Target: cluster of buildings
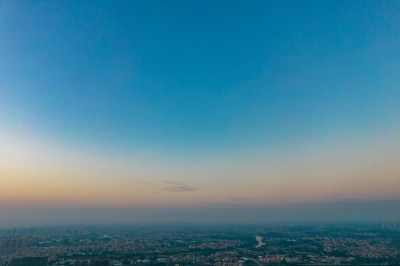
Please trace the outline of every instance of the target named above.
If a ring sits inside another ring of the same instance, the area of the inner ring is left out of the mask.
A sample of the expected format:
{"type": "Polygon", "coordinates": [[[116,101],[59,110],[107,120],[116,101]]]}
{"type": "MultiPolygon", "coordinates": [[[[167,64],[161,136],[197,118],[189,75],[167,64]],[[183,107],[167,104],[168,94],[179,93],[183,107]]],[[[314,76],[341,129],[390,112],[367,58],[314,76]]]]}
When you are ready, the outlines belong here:
{"type": "Polygon", "coordinates": [[[324,251],[330,253],[340,253],[347,254],[352,257],[357,257],[364,258],[381,260],[390,259],[394,259],[399,256],[399,249],[395,247],[385,245],[384,242],[371,241],[370,239],[364,239],[342,238],[336,239],[327,239],[322,242],[324,246],[324,251]]]}
{"type": "Polygon", "coordinates": [[[400,230],[394,229],[390,232],[379,226],[374,228],[366,227],[277,227],[272,228],[252,227],[233,227],[200,229],[196,227],[190,228],[138,228],[134,227],[122,228],[117,227],[105,228],[57,228],[24,231],[16,230],[0,231],[0,265],[37,266],[44,266],[44,264],[32,264],[36,257],[36,263],[47,261],[46,265],[96,266],[127,265],[207,265],[290,264],[341,264],[345,263],[360,264],[374,263],[381,264],[400,264],[400,230]]]}

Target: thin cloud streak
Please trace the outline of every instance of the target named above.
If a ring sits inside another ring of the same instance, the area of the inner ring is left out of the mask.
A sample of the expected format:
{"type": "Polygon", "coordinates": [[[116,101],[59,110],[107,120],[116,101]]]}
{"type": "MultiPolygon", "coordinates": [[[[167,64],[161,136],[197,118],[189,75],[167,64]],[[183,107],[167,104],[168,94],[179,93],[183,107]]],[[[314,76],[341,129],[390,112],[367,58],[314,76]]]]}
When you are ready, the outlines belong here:
{"type": "Polygon", "coordinates": [[[195,187],[191,187],[186,185],[173,185],[175,186],[165,187],[161,190],[175,192],[185,192],[196,191],[196,189],[195,187]]]}
{"type": "Polygon", "coordinates": [[[190,192],[195,191],[198,189],[196,187],[189,185],[185,183],[175,182],[176,181],[162,180],[164,179],[149,176],[145,176],[146,181],[144,181],[136,179],[131,179],[130,182],[137,184],[144,185],[148,185],[153,186],[160,189],[164,191],[175,192],[190,192]]]}

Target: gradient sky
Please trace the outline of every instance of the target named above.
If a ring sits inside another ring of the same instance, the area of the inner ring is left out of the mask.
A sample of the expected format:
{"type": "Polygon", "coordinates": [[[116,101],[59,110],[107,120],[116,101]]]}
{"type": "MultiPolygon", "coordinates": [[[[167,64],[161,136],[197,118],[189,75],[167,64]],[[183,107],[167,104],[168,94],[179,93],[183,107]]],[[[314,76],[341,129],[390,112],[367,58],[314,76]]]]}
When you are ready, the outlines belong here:
{"type": "Polygon", "coordinates": [[[0,1],[0,207],[73,208],[80,206],[87,208],[174,208],[189,209],[228,206],[249,206],[262,208],[287,204],[318,204],[351,200],[372,201],[400,200],[400,3],[396,1],[93,1],[9,1],[0,1]]]}

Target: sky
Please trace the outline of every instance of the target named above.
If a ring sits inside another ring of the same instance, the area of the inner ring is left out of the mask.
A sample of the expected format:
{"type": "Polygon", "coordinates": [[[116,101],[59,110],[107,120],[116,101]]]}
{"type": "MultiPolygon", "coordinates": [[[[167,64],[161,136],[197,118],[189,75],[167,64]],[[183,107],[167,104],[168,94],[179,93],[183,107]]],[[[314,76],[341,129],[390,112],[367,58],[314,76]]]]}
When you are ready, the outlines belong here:
{"type": "Polygon", "coordinates": [[[208,221],[219,222],[232,221],[251,222],[289,220],[327,220],[337,218],[343,220],[400,219],[400,146],[400,3],[396,1],[232,1],[15,1],[1,0],[0,5],[0,216],[4,225],[18,223],[22,225],[51,223],[128,222],[208,221]],[[166,213],[175,213],[175,219],[166,219],[166,213]],[[376,211],[377,215],[371,216],[367,210],[376,211]]]}

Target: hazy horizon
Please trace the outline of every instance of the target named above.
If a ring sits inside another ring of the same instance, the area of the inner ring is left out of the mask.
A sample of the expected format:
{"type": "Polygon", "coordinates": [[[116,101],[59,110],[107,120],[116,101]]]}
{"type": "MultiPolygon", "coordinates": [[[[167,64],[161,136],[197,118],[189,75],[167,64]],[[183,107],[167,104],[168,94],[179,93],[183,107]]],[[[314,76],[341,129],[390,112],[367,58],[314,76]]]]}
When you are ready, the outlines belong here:
{"type": "Polygon", "coordinates": [[[36,205],[26,206],[16,205],[0,206],[0,227],[10,228],[21,227],[53,226],[100,225],[139,225],[144,224],[155,225],[159,224],[174,225],[184,224],[201,225],[253,225],[324,224],[385,223],[398,222],[400,218],[400,200],[362,201],[347,200],[338,202],[310,203],[298,203],[260,206],[244,204],[206,205],[190,207],[122,207],[64,206],[54,205],[40,206],[36,205]]]}

